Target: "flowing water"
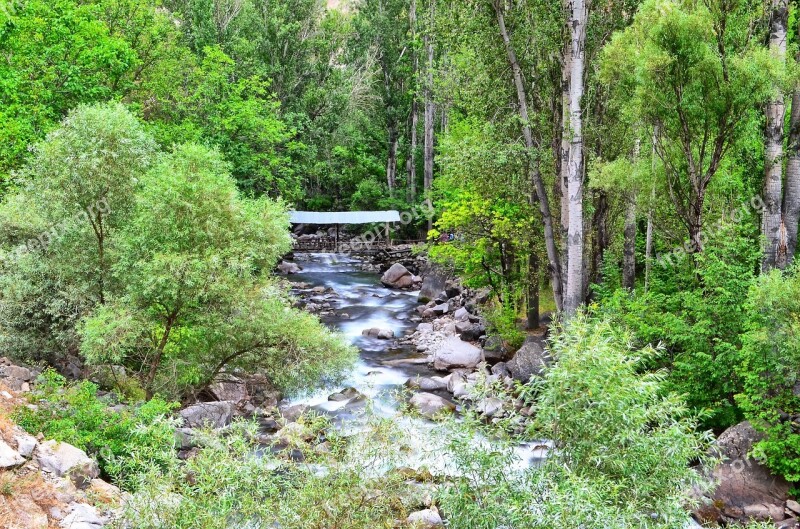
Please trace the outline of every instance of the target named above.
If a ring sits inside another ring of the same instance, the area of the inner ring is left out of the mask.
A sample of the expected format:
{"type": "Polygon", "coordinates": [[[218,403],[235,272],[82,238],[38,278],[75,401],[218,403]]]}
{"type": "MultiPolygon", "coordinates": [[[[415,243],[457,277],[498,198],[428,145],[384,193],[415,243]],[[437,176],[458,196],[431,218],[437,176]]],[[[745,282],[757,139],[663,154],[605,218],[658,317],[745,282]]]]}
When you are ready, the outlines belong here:
{"type": "MultiPolygon", "coordinates": [[[[393,290],[382,286],[377,273],[362,271],[358,259],[329,254],[304,254],[295,260],[303,268],[302,272],[288,277],[292,282],[333,289],[337,295],[326,299],[322,293],[312,297],[312,301],[331,303],[333,315],[321,316],[322,321],[344,334],[359,350],[359,360],[347,377],[338,388],[328,388],[293,400],[290,404],[303,404],[318,412],[329,416],[342,431],[357,432],[364,424],[364,401],[338,402],[328,400],[330,394],[351,386],[370,399],[372,412],[382,417],[394,417],[417,448],[408,464],[416,469],[423,465],[433,471],[458,472],[448,462],[440,460],[440,455],[426,451],[437,423],[423,419],[410,417],[399,413],[404,383],[411,377],[440,375],[425,362],[426,355],[417,353],[413,346],[398,346],[395,340],[383,340],[362,335],[362,330],[374,327],[393,330],[396,337],[401,337],[415,329],[419,320],[416,310],[418,292],[393,290]],[[394,360],[416,358],[420,362],[391,365],[394,360]]],[[[519,467],[528,467],[546,455],[547,447],[540,442],[521,444],[516,450],[519,467]]],[[[435,392],[445,398],[452,398],[447,392],[435,392]]],[[[476,439],[476,443],[492,442],[486,439],[476,439]]]]}

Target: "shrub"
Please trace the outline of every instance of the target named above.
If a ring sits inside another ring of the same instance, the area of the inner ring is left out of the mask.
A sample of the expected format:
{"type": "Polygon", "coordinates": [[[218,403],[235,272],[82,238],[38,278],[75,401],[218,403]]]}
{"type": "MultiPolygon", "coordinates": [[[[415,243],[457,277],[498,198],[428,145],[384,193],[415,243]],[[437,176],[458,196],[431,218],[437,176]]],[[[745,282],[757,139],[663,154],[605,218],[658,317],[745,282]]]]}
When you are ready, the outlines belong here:
{"type": "Polygon", "coordinates": [[[766,464],[775,472],[793,482],[800,481],[800,432],[796,418],[800,411],[800,378],[798,371],[800,359],[800,274],[796,268],[785,275],[779,271],[774,271],[759,278],[750,290],[747,307],[751,314],[748,330],[744,336],[739,373],[743,381],[743,392],[738,396],[738,400],[754,427],[767,435],[755,448],[766,458],[766,464]]]}
{"type": "MultiPolygon", "coordinates": [[[[326,434],[329,453],[304,443],[294,444],[294,458],[304,458],[304,463],[293,463],[267,450],[255,455],[259,448],[253,441],[256,427],[247,423],[237,423],[224,435],[210,433],[204,449],[184,464],[171,466],[166,472],[155,470],[147,475],[138,491],[127,504],[123,520],[124,526],[133,529],[224,529],[231,527],[269,528],[279,525],[284,529],[369,529],[392,526],[395,519],[406,517],[410,505],[421,502],[402,473],[386,472],[386,465],[400,449],[394,428],[389,422],[379,421],[355,437],[345,440],[329,430],[326,434]]],[[[305,427],[316,437],[322,434],[313,423],[305,427]]]]}
{"type": "Polygon", "coordinates": [[[103,473],[123,488],[129,489],[134,486],[138,475],[151,469],[168,467],[174,457],[174,423],[169,418],[170,413],[178,405],[156,398],[136,406],[117,411],[109,408],[110,402],[99,397],[97,386],[87,381],[68,385],[64,378],[50,369],[42,374],[30,399],[37,408],[21,407],[15,412],[15,419],[21,427],[30,432],[42,432],[47,438],[69,443],[82,449],[97,460],[103,473]]]}

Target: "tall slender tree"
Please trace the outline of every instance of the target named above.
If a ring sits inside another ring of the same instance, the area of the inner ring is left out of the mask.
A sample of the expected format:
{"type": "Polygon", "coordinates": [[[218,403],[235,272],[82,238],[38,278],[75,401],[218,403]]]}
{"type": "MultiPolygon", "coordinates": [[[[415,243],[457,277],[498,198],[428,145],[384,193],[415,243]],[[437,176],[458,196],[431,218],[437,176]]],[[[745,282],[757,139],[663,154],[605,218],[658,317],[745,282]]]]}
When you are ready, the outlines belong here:
{"type": "MultiPolygon", "coordinates": [[[[774,94],[766,106],[765,155],[765,174],[763,196],[765,206],[762,217],[762,231],[765,241],[764,255],[762,261],[762,271],[769,271],[781,262],[785,265],[787,250],[786,229],[782,222],[783,149],[785,108],[784,95],[776,85],[774,94]]],[[[781,63],[785,64],[786,56],[788,12],[788,0],[771,0],[769,47],[771,52],[781,63]]]]}
{"type": "Polygon", "coordinates": [[[567,286],[563,309],[567,315],[572,315],[584,301],[584,268],[583,251],[584,247],[583,204],[584,163],[582,119],[581,105],[584,91],[585,44],[588,15],[588,6],[585,0],[572,0],[569,4],[569,17],[571,33],[570,59],[569,122],[570,144],[568,170],[568,189],[569,221],[567,248],[568,261],[567,268],[567,286]]]}

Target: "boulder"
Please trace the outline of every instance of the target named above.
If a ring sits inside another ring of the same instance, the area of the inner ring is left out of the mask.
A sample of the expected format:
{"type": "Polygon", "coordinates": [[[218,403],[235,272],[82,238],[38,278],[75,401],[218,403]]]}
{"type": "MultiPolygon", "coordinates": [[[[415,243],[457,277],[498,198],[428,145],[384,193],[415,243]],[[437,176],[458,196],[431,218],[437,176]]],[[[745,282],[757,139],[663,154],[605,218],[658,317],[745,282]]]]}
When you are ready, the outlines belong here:
{"type": "Polygon", "coordinates": [[[302,271],[302,268],[294,262],[281,261],[281,262],[277,267],[282,274],[287,275],[296,274],[302,271]]]}
{"type": "Polygon", "coordinates": [[[448,280],[445,285],[444,290],[448,298],[454,298],[458,296],[462,293],[462,288],[460,284],[455,280],[448,280]]]}
{"type": "Polygon", "coordinates": [[[288,423],[296,421],[308,410],[308,406],[303,404],[297,404],[281,408],[280,413],[283,419],[288,423]]]}
{"type": "Polygon", "coordinates": [[[503,341],[499,336],[488,336],[483,346],[484,356],[487,361],[502,361],[507,359],[508,355],[508,350],[503,341]]]}
{"type": "Polygon", "coordinates": [[[476,406],[476,411],[482,415],[488,418],[494,417],[503,410],[503,401],[495,397],[487,397],[479,402],[476,406]]]}
{"type": "Polygon", "coordinates": [[[102,502],[108,504],[117,504],[121,502],[123,498],[122,492],[118,487],[98,478],[96,478],[91,481],[89,489],[93,496],[102,502]]]}
{"type": "Polygon", "coordinates": [[[493,375],[497,375],[510,378],[511,374],[505,362],[499,362],[491,367],[491,372],[493,375]]]}
{"type": "Polygon", "coordinates": [[[393,330],[387,329],[383,329],[374,327],[372,328],[362,330],[362,335],[370,337],[374,337],[379,339],[386,340],[393,338],[395,335],[393,330]]]}
{"type": "Polygon", "coordinates": [[[22,456],[29,459],[38,445],[36,438],[24,432],[21,432],[14,435],[14,440],[17,445],[17,451],[22,456]]]}
{"type": "Polygon", "coordinates": [[[434,368],[438,370],[448,370],[456,368],[473,368],[479,364],[483,359],[483,355],[481,349],[473,345],[463,341],[457,337],[453,336],[444,340],[434,354],[434,368]]]}
{"type": "Polygon", "coordinates": [[[209,402],[199,403],[180,410],[179,415],[183,418],[186,425],[191,428],[209,427],[214,428],[221,428],[230,424],[233,418],[235,410],[235,403],[230,401],[220,401],[216,402],[209,402]]]}
{"type": "Polygon", "coordinates": [[[334,402],[341,402],[348,401],[353,399],[364,400],[366,397],[354,388],[348,387],[339,392],[329,395],[328,400],[334,402]]]}
{"type": "Polygon", "coordinates": [[[548,351],[545,350],[541,344],[541,340],[534,337],[528,337],[521,347],[510,361],[506,362],[506,367],[514,379],[524,382],[529,381],[531,377],[539,377],[543,375],[546,368],[552,363],[552,359],[548,351]]]}
{"type": "Polygon", "coordinates": [[[59,477],[69,477],[78,488],[84,488],[90,484],[91,480],[99,476],[99,468],[96,462],[92,459],[82,450],[67,443],[51,440],[40,444],[35,451],[34,459],[41,469],[50,472],[59,477]]]}
{"type": "Polygon", "coordinates": [[[434,394],[425,392],[421,392],[413,395],[409,402],[410,406],[415,409],[423,416],[427,418],[432,419],[451,412],[455,410],[455,405],[447,400],[434,394]]]}
{"type": "Polygon", "coordinates": [[[429,333],[433,332],[434,328],[432,323],[419,323],[416,330],[421,333],[429,333]]]}
{"type": "Polygon", "coordinates": [[[469,321],[469,315],[470,315],[466,308],[462,307],[458,309],[457,309],[454,314],[454,319],[458,322],[462,322],[469,321]]]}
{"type": "Polygon", "coordinates": [[[60,527],[67,529],[100,529],[105,526],[105,520],[99,516],[97,510],[89,505],[80,503],[74,505],[71,511],[60,523],[60,527]]]}
{"type": "Polygon", "coordinates": [[[400,263],[395,263],[383,274],[380,280],[383,285],[392,288],[406,288],[412,286],[414,283],[414,275],[400,263]]]}
{"type": "Polygon", "coordinates": [[[701,522],[730,522],[755,520],[764,521],[771,519],[776,522],[786,519],[785,508],[790,484],[780,477],[772,475],[765,466],[749,455],[755,443],[763,437],[746,421],[725,430],[717,439],[717,446],[723,461],[712,471],[712,477],[719,484],[710,497],[710,503],[699,508],[696,513],[701,522]]]}
{"type": "Polygon", "coordinates": [[[420,303],[426,303],[435,299],[441,291],[445,289],[446,283],[451,273],[441,267],[431,263],[427,265],[426,269],[422,273],[423,279],[418,298],[420,303]]]}
{"type": "Polygon", "coordinates": [[[491,295],[491,290],[487,286],[478,290],[475,294],[475,299],[476,303],[481,304],[485,304],[490,299],[491,295]]]}
{"type": "Polygon", "coordinates": [[[25,458],[7,444],[0,438],[0,469],[7,470],[19,466],[25,462],[25,458]]]}
{"type": "Polygon", "coordinates": [[[411,378],[406,381],[406,386],[415,389],[419,389],[423,391],[434,391],[447,389],[449,377],[441,377],[435,376],[433,377],[423,377],[411,378]]]}
{"type": "Polygon", "coordinates": [[[436,305],[432,308],[433,313],[438,316],[439,315],[446,314],[450,309],[449,304],[446,302],[436,305]]]}
{"type": "MultiPolygon", "coordinates": [[[[480,323],[473,323],[466,327],[460,334],[461,340],[466,341],[475,341],[485,334],[486,330],[485,326],[480,323]]],[[[467,322],[460,322],[461,325],[467,322]]]]}
{"type": "Polygon", "coordinates": [[[240,402],[248,399],[248,394],[246,384],[241,380],[235,377],[225,375],[225,379],[211,384],[208,389],[209,393],[213,396],[216,401],[223,401],[240,402]]]}
{"type": "Polygon", "coordinates": [[[407,517],[406,522],[409,526],[415,529],[429,529],[441,527],[444,527],[442,519],[436,509],[426,509],[419,511],[413,512],[407,517]]]}

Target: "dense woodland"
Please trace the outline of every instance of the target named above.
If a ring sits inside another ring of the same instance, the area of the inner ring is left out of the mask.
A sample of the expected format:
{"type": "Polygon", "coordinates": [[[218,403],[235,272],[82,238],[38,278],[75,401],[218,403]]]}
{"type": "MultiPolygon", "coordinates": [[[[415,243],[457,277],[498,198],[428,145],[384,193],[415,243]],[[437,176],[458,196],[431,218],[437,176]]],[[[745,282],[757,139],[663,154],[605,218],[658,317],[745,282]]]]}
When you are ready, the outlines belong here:
{"type": "MultiPolygon", "coordinates": [[[[747,419],[764,436],[757,450],[770,471],[794,484],[800,481],[800,274],[796,264],[800,195],[800,33],[798,5],[788,0],[491,0],[359,0],[326,4],[319,0],[3,0],[0,8],[0,353],[27,363],[57,366],[69,355],[108,373],[123,400],[148,403],[122,418],[96,404],[96,387],[67,382],[51,371],[37,399],[50,416],[22,411],[17,422],[67,440],[89,448],[105,435],[114,448],[100,459],[105,473],[136,495],[139,507],[164,501],[162,521],[139,519],[137,527],[220,527],[226,516],[281,521],[281,527],[378,527],[397,517],[397,503],[384,496],[349,519],[331,515],[347,509],[367,472],[353,462],[324,477],[294,469],[277,482],[259,480],[269,462],[248,460],[247,432],[227,444],[214,443],[190,464],[197,481],[231,486],[227,500],[181,481],[186,469],[163,446],[173,402],[191,402],[225,370],[259,371],[286,395],[335,381],[350,369],[357,351],[296,304],[271,272],[292,246],[286,211],[412,210],[429,203],[436,214],[399,227],[395,238],[420,241],[419,252],[454,271],[466,287],[492,291],[485,312],[491,334],[518,348],[528,333],[548,324],[557,366],[545,379],[514,390],[539,412],[526,437],[555,439],[562,451],[548,470],[508,482],[503,450],[475,454],[458,441],[485,427],[477,420],[454,425],[449,450],[482,480],[456,483],[437,500],[452,527],[681,527],[696,464],[705,460],[710,436],[747,419]],[[138,432],[136,440],[93,426],[92,412],[138,432]],[[159,497],[164,489],[193,500],[183,512],[159,497]],[[313,508],[321,496],[330,502],[327,519],[313,508]],[[69,418],[71,407],[86,409],[87,417],[69,418]],[[588,398],[598,392],[609,396],[599,403],[588,398]],[[292,483],[284,502],[275,495],[292,483]]],[[[383,451],[392,425],[377,422],[370,450],[383,451]]],[[[378,490],[402,489],[402,479],[385,475],[378,490]]]]}

